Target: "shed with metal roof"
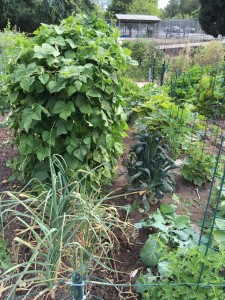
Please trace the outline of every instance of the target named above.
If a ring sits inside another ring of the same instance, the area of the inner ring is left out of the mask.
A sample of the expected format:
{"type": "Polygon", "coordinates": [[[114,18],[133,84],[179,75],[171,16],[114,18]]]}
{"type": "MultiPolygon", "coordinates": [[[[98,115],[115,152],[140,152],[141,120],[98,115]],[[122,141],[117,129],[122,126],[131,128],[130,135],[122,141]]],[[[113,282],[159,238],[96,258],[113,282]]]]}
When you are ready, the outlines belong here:
{"type": "Polygon", "coordinates": [[[148,15],[144,15],[126,14],[117,14],[115,15],[118,20],[119,21],[125,23],[143,23],[148,24],[157,23],[161,21],[161,19],[156,16],[148,15]]]}
{"type": "Polygon", "coordinates": [[[155,24],[160,22],[162,20],[156,16],[148,15],[123,14],[117,14],[115,15],[118,21],[117,25],[118,25],[121,35],[121,37],[127,38],[131,38],[133,37],[137,38],[142,37],[151,37],[154,30],[154,26],[155,24]]]}

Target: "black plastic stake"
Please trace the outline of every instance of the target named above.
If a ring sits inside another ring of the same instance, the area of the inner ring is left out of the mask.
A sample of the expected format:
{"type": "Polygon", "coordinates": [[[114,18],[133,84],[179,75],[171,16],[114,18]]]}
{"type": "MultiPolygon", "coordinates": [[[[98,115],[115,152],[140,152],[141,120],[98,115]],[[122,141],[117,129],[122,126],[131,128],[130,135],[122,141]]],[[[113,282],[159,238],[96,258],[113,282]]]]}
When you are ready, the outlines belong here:
{"type": "Polygon", "coordinates": [[[160,81],[160,85],[162,86],[164,81],[164,76],[166,68],[165,60],[162,65],[161,77],[160,81]]]}
{"type": "Polygon", "coordinates": [[[78,272],[77,274],[76,272],[72,274],[72,288],[73,300],[83,300],[84,298],[84,285],[83,276],[81,276],[78,272]]]}

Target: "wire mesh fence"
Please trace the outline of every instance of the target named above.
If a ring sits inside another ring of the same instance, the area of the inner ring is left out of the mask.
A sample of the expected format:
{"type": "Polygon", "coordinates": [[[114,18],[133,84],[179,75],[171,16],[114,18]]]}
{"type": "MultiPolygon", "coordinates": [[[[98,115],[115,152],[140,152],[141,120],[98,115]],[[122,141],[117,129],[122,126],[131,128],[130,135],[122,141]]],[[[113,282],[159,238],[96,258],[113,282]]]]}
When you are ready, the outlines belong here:
{"type": "MultiPolygon", "coordinates": [[[[196,299],[191,294],[193,290],[203,289],[207,292],[207,291],[219,288],[220,289],[225,289],[225,283],[221,284],[212,283],[190,282],[176,282],[166,283],[154,282],[146,284],[130,283],[116,283],[90,276],[88,277],[83,276],[76,272],[72,274],[72,280],[65,279],[54,286],[58,288],[58,292],[56,293],[54,298],[51,298],[48,293],[43,293],[40,291],[29,293],[21,293],[21,295],[16,295],[8,300],[32,300],[36,299],[43,300],[51,299],[70,300],[106,300],[105,296],[92,291],[92,287],[100,287],[103,291],[111,288],[110,295],[107,299],[118,297],[117,299],[141,299],[135,291],[135,289],[147,290],[149,291],[148,296],[152,296],[149,298],[141,298],[144,299],[158,300],[157,292],[166,289],[167,294],[165,299],[172,300],[179,298],[174,298],[175,293],[185,287],[185,295],[181,298],[185,300],[196,299]]],[[[208,298],[207,299],[216,300],[219,298],[208,298]]],[[[225,292],[224,297],[219,299],[225,299],[225,292]]],[[[199,275],[203,273],[202,269],[199,275]]],[[[156,278],[152,278],[153,282],[156,278]]],[[[201,279],[200,275],[199,282],[201,279]]],[[[197,298],[200,299],[204,298],[197,298]]]]}
{"type": "MultiPolygon", "coordinates": [[[[117,25],[120,31],[120,35],[123,40],[130,39],[128,40],[150,39],[154,40],[157,44],[188,43],[203,42],[207,41],[214,40],[213,36],[208,35],[202,30],[198,19],[170,19],[166,20],[162,20],[158,23],[150,24],[144,24],[136,22],[127,24],[128,23],[122,22],[117,25]]],[[[109,20],[106,20],[111,24],[113,23],[109,20]]]]}

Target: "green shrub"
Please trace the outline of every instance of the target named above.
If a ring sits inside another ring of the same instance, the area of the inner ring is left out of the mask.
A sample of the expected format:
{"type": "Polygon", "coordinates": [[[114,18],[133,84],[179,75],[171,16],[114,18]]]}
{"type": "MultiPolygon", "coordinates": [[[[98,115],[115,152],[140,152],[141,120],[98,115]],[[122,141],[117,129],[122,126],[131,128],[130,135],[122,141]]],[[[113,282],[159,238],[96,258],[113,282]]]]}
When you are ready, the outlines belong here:
{"type": "Polygon", "coordinates": [[[5,31],[0,32],[0,113],[3,114],[7,111],[9,110],[9,105],[7,102],[7,81],[8,67],[8,63],[13,61],[16,54],[16,50],[17,46],[22,44],[22,43],[26,38],[24,34],[19,33],[14,30],[10,30],[10,22],[7,27],[3,30],[5,31]]]}
{"type": "Polygon", "coordinates": [[[198,121],[193,112],[194,106],[190,104],[183,104],[183,107],[181,108],[177,105],[173,103],[171,97],[168,96],[168,92],[166,87],[155,87],[151,93],[145,101],[139,102],[133,109],[137,114],[138,117],[136,121],[135,126],[138,132],[142,130],[146,130],[149,132],[156,132],[162,137],[164,143],[168,144],[170,152],[173,158],[177,158],[182,151],[182,144],[186,139],[188,134],[190,134],[194,129],[192,125],[193,120],[197,125],[198,121]]]}
{"type": "Polygon", "coordinates": [[[195,142],[190,148],[187,152],[188,154],[187,158],[183,161],[182,172],[182,176],[183,174],[184,178],[191,182],[192,182],[196,185],[200,186],[204,183],[209,182],[212,180],[213,172],[216,160],[215,161],[215,157],[203,150],[204,146],[200,144],[195,142]]]}
{"type": "Polygon", "coordinates": [[[209,118],[214,118],[222,116],[224,116],[225,112],[225,92],[224,79],[224,75],[220,74],[216,74],[216,75],[210,72],[209,74],[204,76],[200,79],[198,88],[196,94],[196,98],[194,102],[193,102],[196,107],[196,110],[203,115],[209,118]]]}
{"type": "Polygon", "coordinates": [[[177,78],[174,74],[171,78],[170,85],[170,92],[169,94],[172,98],[174,103],[179,106],[183,107],[184,103],[189,103],[194,105],[197,112],[209,118],[215,118],[219,116],[223,116],[225,112],[224,106],[225,102],[224,91],[225,91],[224,82],[224,75],[221,70],[210,67],[201,68],[199,65],[194,65],[188,69],[182,74],[177,78]]]}
{"type": "Polygon", "coordinates": [[[196,96],[196,91],[203,72],[202,68],[198,65],[194,66],[189,68],[177,78],[176,77],[174,73],[172,77],[170,84],[170,95],[173,99],[174,102],[178,105],[182,105],[182,104],[187,102],[192,104],[196,96]]]}
{"type": "Polygon", "coordinates": [[[223,65],[224,61],[225,51],[223,42],[218,40],[214,40],[207,43],[206,42],[204,46],[195,48],[192,59],[192,64],[198,64],[202,67],[210,66],[214,68],[214,67],[219,68],[223,65]]]}
{"type": "Polygon", "coordinates": [[[157,48],[155,44],[147,42],[123,42],[123,46],[126,47],[132,51],[131,57],[138,62],[138,66],[130,66],[128,67],[126,72],[126,76],[137,80],[144,80],[148,79],[149,75],[149,69],[151,68],[153,73],[153,67],[154,69],[154,79],[160,79],[161,72],[162,68],[162,60],[164,55],[162,51],[157,48]]]}
{"type": "Polygon", "coordinates": [[[112,174],[116,156],[122,154],[122,147],[121,140],[126,123],[126,116],[123,110],[123,100],[121,96],[122,83],[121,78],[121,70],[125,69],[127,62],[131,61],[128,50],[121,48],[117,41],[118,37],[118,31],[93,15],[89,17],[78,15],[62,21],[60,25],[42,25],[35,33],[33,43],[26,52],[18,55],[17,63],[11,66],[10,89],[9,100],[13,110],[11,117],[11,126],[14,130],[14,142],[18,144],[20,158],[14,165],[16,170],[23,172],[27,178],[36,177],[44,181],[48,176],[49,171],[48,154],[59,154],[63,157],[70,169],[71,177],[74,171],[86,164],[91,170],[100,164],[108,164],[98,170],[102,177],[108,179],[112,174]]]}

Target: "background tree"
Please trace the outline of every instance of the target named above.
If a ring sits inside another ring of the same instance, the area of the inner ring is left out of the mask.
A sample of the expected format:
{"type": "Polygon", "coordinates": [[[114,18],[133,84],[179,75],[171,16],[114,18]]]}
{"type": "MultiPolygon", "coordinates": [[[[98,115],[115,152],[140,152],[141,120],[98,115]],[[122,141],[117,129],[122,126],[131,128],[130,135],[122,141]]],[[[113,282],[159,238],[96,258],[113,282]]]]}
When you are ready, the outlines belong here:
{"type": "Polygon", "coordinates": [[[170,0],[167,6],[165,7],[163,15],[168,18],[172,18],[178,15],[179,15],[180,11],[180,0],[170,0]]]}
{"type": "Polygon", "coordinates": [[[126,14],[128,10],[129,4],[133,1],[131,0],[112,0],[110,5],[107,8],[106,16],[109,18],[114,18],[115,16],[115,14],[126,14]]]}
{"type": "Polygon", "coordinates": [[[219,34],[224,35],[225,35],[225,1],[223,0],[200,0],[200,8],[199,21],[203,30],[207,33],[214,36],[214,37],[218,37],[219,34]]]}
{"type": "Polygon", "coordinates": [[[16,26],[22,31],[28,32],[32,32],[39,27],[40,23],[52,23],[57,24],[64,18],[70,15],[75,12],[87,12],[95,7],[91,0],[10,0],[12,1],[4,0],[0,0],[0,29],[4,29],[9,19],[12,26],[16,26]]]}
{"type": "Polygon", "coordinates": [[[110,4],[112,2],[109,0],[94,0],[94,3],[103,11],[105,11],[110,4]]]}
{"type": "Polygon", "coordinates": [[[183,18],[184,16],[185,18],[185,15],[191,16],[192,13],[198,9],[200,4],[199,1],[200,0],[180,0],[180,12],[183,18]]]}
{"type": "Polygon", "coordinates": [[[128,6],[127,11],[128,13],[133,14],[138,14],[153,15],[157,15],[159,14],[158,5],[158,0],[133,0],[128,6]]]}
{"type": "Polygon", "coordinates": [[[181,15],[183,18],[188,15],[189,17],[193,15],[194,13],[195,17],[198,17],[198,10],[200,5],[199,0],[170,0],[167,6],[165,7],[164,12],[164,16],[168,18],[178,17],[181,15]]]}

